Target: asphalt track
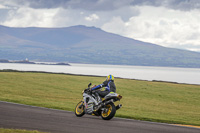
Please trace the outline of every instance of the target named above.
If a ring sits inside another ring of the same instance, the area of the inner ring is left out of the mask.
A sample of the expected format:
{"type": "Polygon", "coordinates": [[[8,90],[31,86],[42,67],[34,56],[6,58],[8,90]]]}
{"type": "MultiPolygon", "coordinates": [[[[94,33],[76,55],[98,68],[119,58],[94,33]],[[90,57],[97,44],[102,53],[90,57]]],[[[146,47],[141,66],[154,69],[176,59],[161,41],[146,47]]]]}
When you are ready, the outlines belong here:
{"type": "Polygon", "coordinates": [[[5,102],[0,102],[0,128],[9,128],[20,129],[35,130],[48,132],[55,133],[103,133],[101,132],[108,133],[200,133],[200,128],[185,127],[167,124],[148,122],[135,120],[115,118],[109,121],[102,120],[101,117],[98,117],[86,115],[80,118],[76,117],[73,112],[64,111],[38,107],[36,107],[5,102]]]}

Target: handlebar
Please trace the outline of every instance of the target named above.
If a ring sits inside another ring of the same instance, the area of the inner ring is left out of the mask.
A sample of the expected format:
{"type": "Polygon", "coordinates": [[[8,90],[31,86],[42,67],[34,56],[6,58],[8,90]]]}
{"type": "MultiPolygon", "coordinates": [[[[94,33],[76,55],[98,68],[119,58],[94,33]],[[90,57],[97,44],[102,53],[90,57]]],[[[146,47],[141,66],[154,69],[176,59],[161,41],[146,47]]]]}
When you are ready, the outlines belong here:
{"type": "Polygon", "coordinates": [[[90,87],[89,87],[85,89],[84,92],[91,92],[90,87]]]}

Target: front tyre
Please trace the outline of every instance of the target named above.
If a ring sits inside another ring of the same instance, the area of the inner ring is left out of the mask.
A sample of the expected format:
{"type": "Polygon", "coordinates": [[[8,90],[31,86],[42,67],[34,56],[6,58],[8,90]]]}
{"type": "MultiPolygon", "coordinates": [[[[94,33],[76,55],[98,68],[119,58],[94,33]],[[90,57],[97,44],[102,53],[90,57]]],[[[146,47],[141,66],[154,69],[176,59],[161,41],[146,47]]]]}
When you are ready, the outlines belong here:
{"type": "Polygon", "coordinates": [[[82,117],[85,113],[84,106],[85,108],[84,103],[83,101],[82,101],[78,103],[75,109],[75,115],[78,117],[82,117]]]}
{"type": "Polygon", "coordinates": [[[110,103],[106,105],[105,110],[102,111],[101,114],[102,119],[107,120],[109,120],[113,118],[116,112],[116,108],[114,104],[115,103],[110,103]]]}

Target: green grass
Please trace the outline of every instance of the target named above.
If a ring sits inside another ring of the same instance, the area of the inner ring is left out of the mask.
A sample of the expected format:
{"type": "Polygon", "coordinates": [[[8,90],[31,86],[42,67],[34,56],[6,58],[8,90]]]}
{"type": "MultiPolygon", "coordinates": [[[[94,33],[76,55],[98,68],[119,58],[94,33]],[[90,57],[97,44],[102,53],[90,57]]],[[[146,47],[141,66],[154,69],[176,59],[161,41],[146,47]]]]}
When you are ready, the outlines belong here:
{"type": "Polygon", "coordinates": [[[40,132],[35,130],[31,131],[18,129],[8,129],[0,128],[0,133],[46,133],[44,132],[40,132]]]}
{"type": "MultiPolygon", "coordinates": [[[[185,124],[196,125],[200,126],[200,85],[193,85],[179,84],[160,82],[141,81],[137,80],[121,79],[116,78],[115,83],[117,87],[117,93],[121,94],[123,97],[120,103],[124,106],[119,110],[117,112],[116,116],[120,117],[159,122],[185,124]]],[[[73,111],[76,105],[82,98],[82,90],[87,87],[87,83],[91,82],[94,84],[98,84],[102,83],[105,79],[105,77],[82,76],[72,75],[58,74],[42,73],[20,72],[0,72],[0,100],[44,107],[51,108],[73,111]]]]}

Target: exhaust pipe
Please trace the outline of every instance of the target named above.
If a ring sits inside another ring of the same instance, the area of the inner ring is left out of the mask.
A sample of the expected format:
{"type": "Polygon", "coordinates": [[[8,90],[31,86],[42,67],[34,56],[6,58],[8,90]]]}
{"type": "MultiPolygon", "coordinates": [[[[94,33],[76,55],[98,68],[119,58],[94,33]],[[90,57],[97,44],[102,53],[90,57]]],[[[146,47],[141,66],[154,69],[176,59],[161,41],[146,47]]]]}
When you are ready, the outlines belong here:
{"type": "Polygon", "coordinates": [[[104,105],[106,105],[112,102],[114,102],[112,98],[111,100],[105,102],[104,105]]]}
{"type": "Polygon", "coordinates": [[[116,110],[120,109],[122,106],[122,104],[120,104],[116,106],[116,110]]]}

